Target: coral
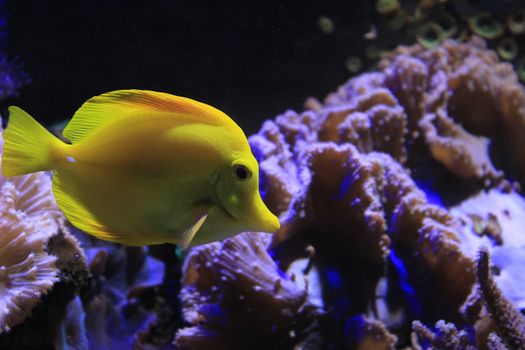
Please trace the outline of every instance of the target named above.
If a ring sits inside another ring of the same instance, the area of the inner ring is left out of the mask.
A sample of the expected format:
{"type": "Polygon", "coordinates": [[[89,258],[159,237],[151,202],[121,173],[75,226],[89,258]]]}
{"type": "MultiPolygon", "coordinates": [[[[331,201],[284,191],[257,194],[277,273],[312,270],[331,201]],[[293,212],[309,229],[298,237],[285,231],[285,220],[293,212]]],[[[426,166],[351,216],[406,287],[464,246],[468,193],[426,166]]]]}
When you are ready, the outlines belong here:
{"type": "Polygon", "coordinates": [[[494,167],[489,157],[489,139],[482,137],[476,137],[469,133],[461,126],[455,123],[452,119],[448,117],[443,109],[438,109],[435,114],[428,114],[419,122],[424,134],[427,142],[434,157],[457,175],[464,178],[481,178],[489,174],[493,177],[501,176],[494,167]]]}
{"type": "MultiPolygon", "coordinates": [[[[408,1],[387,1],[377,0],[375,9],[378,14],[372,22],[374,35],[365,35],[363,39],[364,43],[355,46],[373,46],[378,51],[388,51],[397,45],[410,44],[417,42],[426,48],[431,48],[441,44],[449,38],[462,42],[467,41],[474,35],[487,39],[488,45],[497,52],[500,58],[517,63],[515,53],[524,51],[524,45],[521,36],[525,31],[525,20],[523,4],[517,0],[507,0],[504,5],[488,1],[473,2],[464,0],[446,1],[423,0],[418,2],[408,1]]],[[[374,67],[378,55],[368,56],[369,60],[364,62],[365,69],[369,66],[374,67]]]]}
{"type": "Polygon", "coordinates": [[[58,232],[60,215],[51,193],[50,182],[45,174],[40,173],[31,175],[9,179],[0,176],[0,333],[4,332],[23,321],[40,300],[41,296],[49,291],[57,280],[58,270],[55,264],[56,258],[46,252],[46,243],[50,237],[58,232]]]}
{"type": "Polygon", "coordinates": [[[313,331],[314,321],[320,310],[308,302],[308,291],[298,286],[291,277],[280,270],[267,252],[266,247],[269,242],[269,235],[260,233],[244,233],[220,243],[214,243],[194,249],[187,258],[183,270],[183,285],[181,296],[184,318],[192,326],[178,331],[175,340],[176,345],[182,349],[207,349],[211,346],[216,349],[249,349],[290,348],[304,340],[306,333],[313,331]]]}
{"type": "MultiPolygon", "coordinates": [[[[139,335],[148,331],[148,327],[156,322],[159,313],[173,311],[172,304],[166,303],[165,283],[171,283],[176,280],[176,275],[169,275],[164,263],[146,253],[146,249],[142,247],[128,247],[98,240],[79,231],[75,230],[75,234],[83,244],[87,257],[88,268],[91,276],[86,284],[80,291],[85,317],[85,326],[90,349],[127,348],[149,344],[148,338],[140,344],[134,344],[136,339],[139,335]]],[[[175,328],[168,328],[169,337],[154,345],[165,345],[171,341],[175,328]]],[[[174,248],[171,248],[171,264],[176,263],[178,259],[174,255],[174,248]]]]}
{"type": "Polygon", "coordinates": [[[489,350],[507,350],[507,348],[496,334],[492,333],[488,336],[487,346],[489,350]]]}
{"type": "Polygon", "coordinates": [[[494,278],[499,287],[507,298],[518,308],[525,308],[524,284],[522,280],[515,278],[520,272],[525,261],[522,253],[525,248],[525,236],[517,233],[524,232],[525,228],[525,199],[520,195],[514,192],[507,193],[499,189],[493,189],[487,192],[483,191],[467,199],[450,209],[451,213],[461,221],[461,228],[459,232],[461,248],[464,253],[472,259],[477,259],[478,251],[482,246],[487,247],[492,257],[494,267],[500,272],[494,278]]]}
{"type": "Polygon", "coordinates": [[[2,284],[0,291],[0,304],[4,307],[0,313],[1,332],[8,328],[13,329],[0,335],[0,348],[12,349],[21,348],[26,349],[61,348],[90,349],[127,348],[133,345],[133,339],[141,333],[146,339],[135,346],[159,346],[171,343],[176,327],[180,327],[181,322],[177,312],[176,282],[179,278],[175,265],[177,260],[173,246],[166,248],[169,252],[161,262],[146,253],[145,248],[125,247],[105,242],[101,242],[71,228],[82,244],[73,236],[54,200],[51,190],[51,179],[45,172],[12,178],[0,178],[0,262],[2,269],[0,276],[3,283],[8,277],[10,285],[2,284]],[[3,312],[8,308],[9,314],[3,312]],[[75,297],[80,294],[81,300],[75,297]]]}
{"type": "Polygon", "coordinates": [[[413,332],[412,335],[412,346],[417,349],[430,349],[457,350],[476,350],[475,346],[469,343],[469,339],[468,334],[464,331],[458,331],[454,324],[439,320],[435,326],[435,331],[428,328],[418,321],[414,321],[412,325],[413,332]]]}
{"type": "Polygon", "coordinates": [[[180,290],[181,272],[181,267],[182,261],[176,254],[174,245],[168,244],[163,244],[165,245],[149,247],[148,252],[150,256],[161,261],[164,265],[164,272],[162,282],[156,285],[156,281],[149,280],[147,284],[154,284],[149,286],[144,284],[137,285],[128,292],[128,299],[131,305],[141,304],[156,317],[150,319],[145,328],[138,332],[135,336],[134,346],[138,348],[165,347],[171,345],[175,331],[183,326],[180,302],[177,296],[180,290]]]}
{"type": "MultiPolygon", "coordinates": [[[[320,320],[320,331],[327,346],[342,347],[348,330],[343,325],[357,315],[376,318],[398,336],[398,345],[407,343],[407,324],[416,318],[425,324],[433,324],[442,319],[456,324],[437,323],[438,330],[431,341],[451,341],[451,348],[472,348],[486,344],[489,327],[473,327],[481,311],[480,298],[473,296],[461,310],[475,284],[475,253],[482,242],[488,243],[497,256],[505,292],[512,296],[514,302],[521,302],[523,296],[516,282],[510,282],[509,274],[522,264],[517,253],[511,256],[510,251],[523,248],[519,235],[524,208],[522,197],[514,192],[506,178],[516,177],[523,180],[523,169],[518,163],[522,149],[510,152],[513,146],[522,142],[516,131],[525,129],[525,94],[510,66],[499,62],[495,54],[487,50],[480,39],[475,38],[464,45],[448,41],[430,51],[417,46],[399,48],[382,60],[380,72],[363,74],[350,80],[322,102],[310,98],[307,103],[308,110],[302,113],[290,111],[264,124],[259,133],[250,137],[250,145],[260,163],[262,193],[270,208],[279,214],[283,226],[273,237],[271,248],[272,255],[283,271],[304,257],[310,246],[315,253],[310,262],[318,271],[323,289],[321,299],[328,316],[320,320]],[[466,199],[473,194],[487,198],[469,207],[477,197],[466,199]]],[[[420,346],[430,342],[428,335],[420,346]]]]}
{"type": "Polygon", "coordinates": [[[386,83],[403,105],[407,105],[406,96],[421,96],[423,90],[426,98],[418,99],[422,105],[416,113],[408,113],[412,122],[408,124],[413,128],[408,132],[420,132],[429,146],[433,156],[455,174],[462,177],[487,177],[493,180],[502,176],[493,166],[496,160],[512,175],[517,176],[522,182],[525,178],[525,166],[522,160],[525,155],[521,150],[525,149],[521,135],[525,132],[525,90],[518,82],[518,78],[508,63],[499,63],[496,55],[491,51],[485,50],[484,42],[474,37],[470,42],[461,45],[448,40],[438,48],[425,51],[418,46],[404,47],[395,50],[388,59],[383,60],[380,65],[389,77],[386,83]],[[425,74],[423,69],[417,69],[420,75],[415,84],[406,84],[404,89],[400,90],[398,80],[406,80],[404,74],[412,75],[413,69],[398,69],[400,61],[417,62],[421,65],[428,67],[425,74]],[[488,138],[493,149],[499,149],[497,153],[500,158],[494,160],[488,156],[488,138]]]}
{"type": "Polygon", "coordinates": [[[491,14],[486,12],[482,12],[468,19],[468,24],[472,32],[486,39],[494,39],[499,37],[503,34],[504,30],[503,25],[493,18],[491,14]]]}
{"type": "MultiPolygon", "coordinates": [[[[51,181],[48,175],[43,172],[29,175],[7,178],[0,176],[0,267],[0,347],[7,348],[41,349],[58,344],[64,344],[64,337],[69,334],[65,321],[67,304],[74,298],[86,274],[83,254],[77,242],[70,234],[65,224],[65,219],[56,205],[51,189],[51,181]]],[[[0,149],[3,144],[0,135],[0,149]]],[[[81,340],[85,334],[78,334],[81,340]]]]}
{"type": "Polygon", "coordinates": [[[1,287],[0,292],[1,307],[0,312],[0,332],[6,331],[24,320],[39,301],[41,296],[50,290],[53,285],[57,280],[58,270],[55,265],[56,258],[46,253],[45,246],[47,236],[38,231],[37,226],[29,220],[24,220],[24,213],[16,210],[14,205],[16,196],[16,190],[13,184],[9,183],[3,185],[0,195],[0,283],[1,287]]]}
{"type": "Polygon", "coordinates": [[[386,328],[384,324],[376,320],[373,320],[360,315],[358,316],[354,316],[345,323],[346,338],[345,343],[345,349],[361,349],[378,350],[395,349],[395,345],[397,341],[397,337],[391,334],[386,328]]]}
{"type": "Polygon", "coordinates": [[[0,101],[10,97],[14,97],[18,96],[19,90],[25,85],[30,82],[29,76],[23,70],[22,64],[16,59],[12,59],[8,58],[4,53],[0,53],[0,101]]]}
{"type": "MultiPolygon", "coordinates": [[[[389,349],[411,345],[415,349],[497,349],[523,347],[524,322],[518,310],[525,307],[525,294],[520,276],[524,260],[525,236],[525,201],[518,188],[525,180],[525,92],[510,64],[501,62],[478,37],[461,44],[443,38],[460,34],[455,19],[443,15],[440,21],[431,22],[439,34],[433,43],[399,48],[384,57],[377,72],[357,75],[321,101],[309,98],[304,112],[288,111],[267,123],[248,140],[260,165],[261,193],[269,208],[279,216],[283,226],[274,236],[248,231],[227,240],[193,248],[183,259],[173,245],[130,247],[99,241],[67,226],[51,195],[49,177],[42,173],[0,181],[0,305],[13,310],[7,315],[0,307],[0,347],[37,348],[234,349],[339,349],[389,349]],[[476,255],[481,246],[488,247],[480,253],[476,277],[476,255]],[[488,260],[489,251],[494,261],[494,278],[488,260]],[[26,336],[38,333],[37,341],[26,336]]],[[[376,1],[378,8],[394,26],[412,26],[400,1],[376,1]]],[[[419,12],[434,10],[439,1],[421,1],[419,12]]]]}
{"type": "Polygon", "coordinates": [[[61,331],[55,342],[55,348],[60,349],[89,350],[89,341],[88,341],[84,323],[85,315],[80,298],[78,296],[67,306],[66,317],[62,322],[61,331]]]}
{"type": "Polygon", "coordinates": [[[431,48],[436,46],[440,44],[443,40],[445,36],[443,29],[439,24],[432,22],[426,24],[419,28],[419,31],[416,37],[419,44],[426,48],[431,48]]]}
{"type": "Polygon", "coordinates": [[[512,349],[525,349],[525,320],[519,312],[514,307],[503,295],[492,278],[490,270],[490,263],[489,254],[487,250],[483,248],[480,250],[477,265],[477,274],[481,292],[487,308],[496,325],[498,334],[506,345],[512,349]]]}
{"type": "Polygon", "coordinates": [[[515,39],[511,37],[507,37],[500,40],[496,49],[499,56],[504,60],[510,61],[515,59],[517,56],[519,51],[518,46],[518,45],[515,39]]]}
{"type": "Polygon", "coordinates": [[[303,235],[316,249],[319,254],[330,256],[330,260],[337,260],[339,256],[354,260],[354,264],[368,267],[360,278],[362,287],[348,292],[355,298],[354,304],[365,308],[370,301],[379,276],[372,271],[382,271],[391,247],[395,247],[404,261],[409,265],[412,282],[439,306],[442,315],[451,317],[469,293],[474,280],[472,261],[461,253],[455,227],[459,224],[442,209],[428,204],[424,195],[415,185],[399,164],[384,154],[372,153],[363,156],[353,145],[336,146],[329,143],[308,145],[302,154],[303,160],[300,170],[305,190],[295,197],[291,205],[292,209],[284,219],[283,229],[274,236],[274,245],[291,239],[296,235],[303,235]]]}

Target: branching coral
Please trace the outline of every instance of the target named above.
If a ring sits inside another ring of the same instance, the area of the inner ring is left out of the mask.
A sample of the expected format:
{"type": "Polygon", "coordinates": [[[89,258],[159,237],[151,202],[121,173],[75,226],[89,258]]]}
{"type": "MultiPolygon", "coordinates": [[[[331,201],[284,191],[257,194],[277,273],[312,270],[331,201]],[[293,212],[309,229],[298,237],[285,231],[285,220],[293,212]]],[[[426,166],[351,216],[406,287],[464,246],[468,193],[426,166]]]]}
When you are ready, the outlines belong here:
{"type": "Polygon", "coordinates": [[[525,349],[525,321],[521,315],[514,307],[503,295],[495,283],[491,276],[489,254],[486,249],[480,249],[477,267],[477,274],[481,292],[486,306],[494,321],[498,330],[498,334],[510,349],[525,349]]]}
{"type": "Polygon", "coordinates": [[[413,347],[417,349],[432,349],[455,350],[476,350],[475,346],[469,343],[469,335],[464,331],[458,331],[455,325],[451,323],[447,323],[441,320],[436,323],[435,331],[428,328],[418,321],[414,321],[412,325],[413,330],[412,337],[413,347]]]}

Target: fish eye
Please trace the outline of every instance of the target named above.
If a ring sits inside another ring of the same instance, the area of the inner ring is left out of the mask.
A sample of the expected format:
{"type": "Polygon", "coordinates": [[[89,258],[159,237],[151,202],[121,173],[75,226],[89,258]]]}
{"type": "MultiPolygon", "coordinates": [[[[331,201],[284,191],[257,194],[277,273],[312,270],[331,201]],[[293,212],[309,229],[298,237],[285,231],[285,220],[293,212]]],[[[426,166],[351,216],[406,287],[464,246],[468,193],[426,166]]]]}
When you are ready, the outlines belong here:
{"type": "Polygon", "coordinates": [[[243,181],[251,177],[251,173],[247,167],[243,165],[239,164],[235,165],[234,164],[232,171],[233,175],[236,180],[243,181]]]}

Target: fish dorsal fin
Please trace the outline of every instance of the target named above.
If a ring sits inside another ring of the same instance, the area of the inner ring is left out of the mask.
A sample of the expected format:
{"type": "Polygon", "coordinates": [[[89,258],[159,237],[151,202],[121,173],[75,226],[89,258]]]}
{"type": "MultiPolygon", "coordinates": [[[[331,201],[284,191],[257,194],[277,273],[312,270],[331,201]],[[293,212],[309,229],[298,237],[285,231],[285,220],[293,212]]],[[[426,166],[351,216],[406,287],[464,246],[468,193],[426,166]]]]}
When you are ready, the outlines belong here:
{"type": "Polygon", "coordinates": [[[183,231],[182,236],[180,243],[180,246],[182,250],[186,250],[190,245],[191,242],[200,228],[201,228],[205,221],[208,215],[207,213],[203,215],[195,222],[195,223],[185,230],[183,231]]]}
{"type": "Polygon", "coordinates": [[[63,132],[64,136],[74,143],[78,142],[106,123],[112,120],[129,117],[138,113],[144,113],[152,112],[172,114],[182,119],[180,123],[203,123],[213,125],[230,124],[234,123],[228,116],[219,110],[206,104],[187,98],[159,92],[144,90],[117,90],[93,97],[84,103],[76,112],[63,132]]]}

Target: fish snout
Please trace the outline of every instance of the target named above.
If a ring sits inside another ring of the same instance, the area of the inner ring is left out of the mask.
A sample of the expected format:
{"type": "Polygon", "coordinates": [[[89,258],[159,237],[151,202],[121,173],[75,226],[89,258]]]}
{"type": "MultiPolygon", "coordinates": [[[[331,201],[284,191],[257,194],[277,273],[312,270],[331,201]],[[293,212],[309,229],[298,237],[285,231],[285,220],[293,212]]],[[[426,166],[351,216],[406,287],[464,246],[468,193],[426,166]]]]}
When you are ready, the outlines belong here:
{"type": "Polygon", "coordinates": [[[261,232],[275,233],[280,227],[280,223],[278,218],[270,211],[259,196],[256,200],[249,216],[251,218],[250,222],[252,227],[251,230],[261,232]]]}
{"type": "Polygon", "coordinates": [[[268,220],[264,223],[264,229],[261,231],[266,232],[273,233],[277,231],[280,227],[280,223],[278,219],[275,215],[271,214],[273,218],[272,218],[268,220]]]}

